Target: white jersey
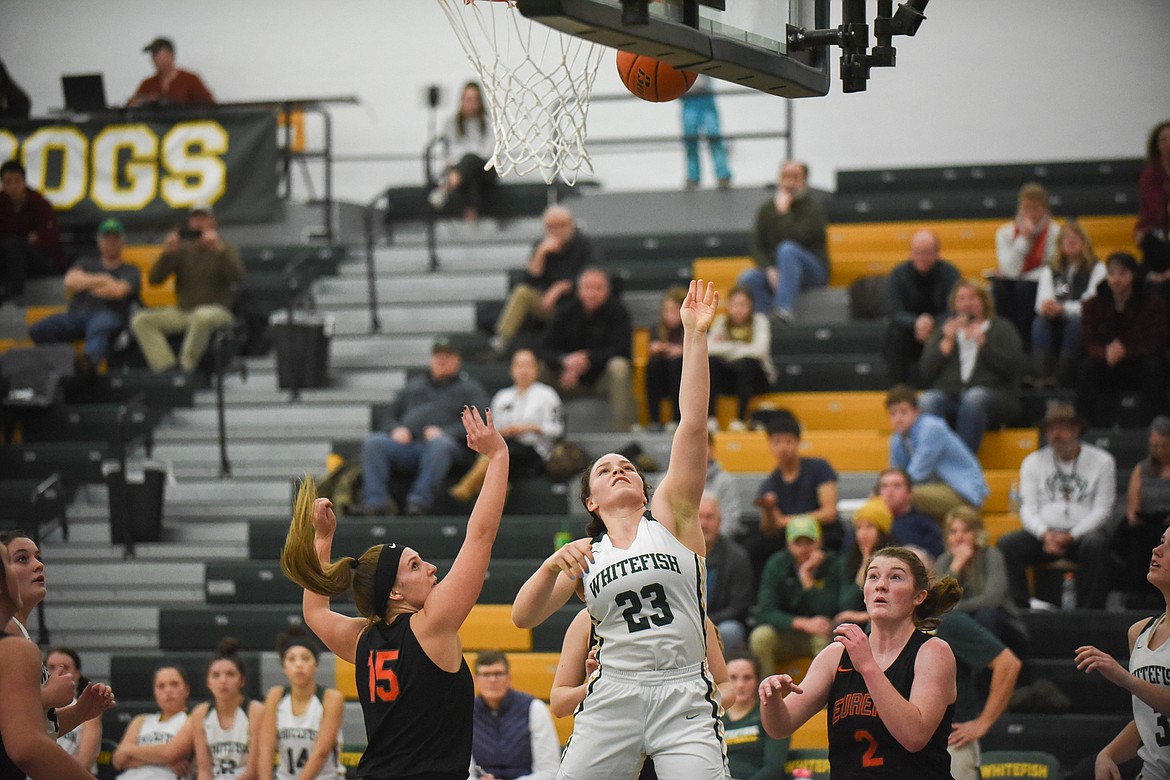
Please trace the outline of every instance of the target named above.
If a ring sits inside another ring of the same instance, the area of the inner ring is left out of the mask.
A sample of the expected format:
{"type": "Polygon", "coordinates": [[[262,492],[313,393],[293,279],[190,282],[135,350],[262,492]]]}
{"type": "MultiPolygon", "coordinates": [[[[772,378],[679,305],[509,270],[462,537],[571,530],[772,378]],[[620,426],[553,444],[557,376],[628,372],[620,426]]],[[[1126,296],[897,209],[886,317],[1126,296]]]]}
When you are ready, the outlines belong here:
{"type": "Polygon", "coordinates": [[[499,390],[490,402],[495,428],[500,429],[519,424],[532,424],[540,427],[540,433],[526,432],[517,437],[518,441],[535,449],[543,460],[548,460],[556,440],[562,436],[564,431],[564,417],[561,399],[553,388],[540,382],[534,382],[521,394],[515,385],[499,390]]]}
{"type": "MultiPolygon", "coordinates": [[[[323,715],[322,688],[310,700],[305,710],[299,717],[293,714],[291,693],[287,687],[278,705],[276,718],[278,762],[275,773],[275,780],[298,780],[301,769],[307,761],[317,740],[323,715]]],[[[337,750],[332,750],[317,776],[317,780],[337,780],[343,775],[339,772],[337,750]]]]}
{"type": "MultiPolygon", "coordinates": [[[[171,742],[189,717],[186,712],[180,712],[165,721],[160,721],[160,714],[156,712],[144,716],[138,736],[137,745],[144,746],[164,744],[171,742]]],[[[118,780],[175,780],[175,775],[169,766],[157,765],[146,765],[128,769],[118,775],[118,780]]]]}
{"type": "Polygon", "coordinates": [[[705,563],[703,558],[686,547],[648,513],[640,520],[635,539],[628,549],[615,548],[606,533],[592,544],[594,561],[584,579],[586,602],[599,642],[598,660],[602,668],[631,671],[676,669],[703,663],[706,657],[705,610],[705,563]]]}
{"type": "MultiPolygon", "coordinates": [[[[1133,695],[1132,706],[1135,723],[1142,742],[1137,754],[1143,760],[1142,775],[1143,780],[1170,780],[1170,724],[1165,716],[1154,711],[1148,704],[1133,695]]],[[[1155,649],[1149,649],[1148,642],[1165,616],[1159,616],[1139,634],[1130,657],[1129,670],[1132,675],[1153,684],[1170,687],[1170,641],[1165,641],[1155,649]]]]}
{"type": "MultiPolygon", "coordinates": [[[[57,738],[57,744],[71,756],[76,757],[79,753],[83,727],[84,723],[78,725],[75,729],[57,738]]],[[[98,773],[96,759],[90,768],[90,772],[95,775],[98,773]]],[[[72,703],[76,704],[76,696],[72,703]]]]}
{"type": "Polygon", "coordinates": [[[211,760],[213,778],[238,778],[246,771],[249,747],[249,719],[244,707],[237,707],[231,726],[226,729],[222,728],[215,706],[211,705],[204,719],[204,729],[211,760]]]}
{"type": "MultiPolygon", "coordinates": [[[[59,726],[55,708],[50,708],[45,713],[45,728],[47,733],[56,738],[59,733],[59,726]]],[[[27,629],[19,619],[13,617],[11,622],[14,622],[25,639],[31,642],[31,637],[27,629]]],[[[41,668],[41,684],[43,689],[50,676],[47,668],[42,661],[41,668]]]]}

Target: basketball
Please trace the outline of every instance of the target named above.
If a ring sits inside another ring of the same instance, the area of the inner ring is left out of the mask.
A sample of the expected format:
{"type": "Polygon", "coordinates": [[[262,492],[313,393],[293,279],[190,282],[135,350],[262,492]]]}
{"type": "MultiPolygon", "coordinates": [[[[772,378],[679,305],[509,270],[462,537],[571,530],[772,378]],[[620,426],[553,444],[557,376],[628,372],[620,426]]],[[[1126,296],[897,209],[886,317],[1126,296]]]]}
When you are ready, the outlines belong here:
{"type": "Polygon", "coordinates": [[[619,50],[616,60],[618,74],[626,88],[637,97],[648,102],[662,102],[674,100],[682,96],[693,84],[697,77],[697,73],[677,69],[666,63],[651,57],[619,50]]]}

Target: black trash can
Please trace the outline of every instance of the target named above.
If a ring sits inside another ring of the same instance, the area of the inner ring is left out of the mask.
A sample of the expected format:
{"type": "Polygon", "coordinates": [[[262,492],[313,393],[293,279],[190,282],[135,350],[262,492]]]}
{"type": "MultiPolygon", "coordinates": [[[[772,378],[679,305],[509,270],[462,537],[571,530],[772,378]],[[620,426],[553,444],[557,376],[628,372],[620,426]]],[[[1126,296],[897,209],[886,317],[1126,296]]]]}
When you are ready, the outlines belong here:
{"type": "Polygon", "coordinates": [[[127,541],[127,524],[129,528],[129,541],[135,543],[160,541],[167,468],[165,464],[154,461],[145,461],[139,466],[126,467],[124,475],[122,466],[116,459],[102,463],[102,472],[108,488],[111,542],[119,545],[127,541]]]}
{"type": "Polygon", "coordinates": [[[329,344],[333,334],[334,318],[330,315],[315,311],[294,311],[290,323],[289,311],[283,310],[271,314],[269,321],[276,353],[278,389],[325,388],[328,384],[329,362],[329,344]]]}

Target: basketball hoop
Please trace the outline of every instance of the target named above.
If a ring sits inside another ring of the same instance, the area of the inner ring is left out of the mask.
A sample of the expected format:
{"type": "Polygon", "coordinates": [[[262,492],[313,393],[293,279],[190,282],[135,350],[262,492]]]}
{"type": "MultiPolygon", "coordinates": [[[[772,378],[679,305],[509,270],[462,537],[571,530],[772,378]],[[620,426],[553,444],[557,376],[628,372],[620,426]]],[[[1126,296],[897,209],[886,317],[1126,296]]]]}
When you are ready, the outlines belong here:
{"type": "Polygon", "coordinates": [[[592,174],[593,168],[585,144],[589,98],[604,47],[527,20],[515,7],[515,0],[438,0],[483,86],[489,104],[496,137],[495,153],[489,164],[502,177],[514,172],[521,176],[536,170],[549,185],[557,177],[572,187],[581,171],[592,174]]]}

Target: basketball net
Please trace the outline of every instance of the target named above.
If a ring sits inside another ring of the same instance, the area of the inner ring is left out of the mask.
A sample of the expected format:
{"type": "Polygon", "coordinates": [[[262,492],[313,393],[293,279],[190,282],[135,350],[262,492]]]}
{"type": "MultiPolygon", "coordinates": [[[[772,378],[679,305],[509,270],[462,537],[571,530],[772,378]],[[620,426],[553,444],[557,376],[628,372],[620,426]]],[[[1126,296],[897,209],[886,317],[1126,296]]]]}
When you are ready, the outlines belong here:
{"type": "Polygon", "coordinates": [[[487,163],[502,177],[514,172],[520,176],[537,170],[549,185],[558,177],[572,187],[580,172],[594,172],[585,144],[590,94],[604,47],[528,20],[516,9],[514,0],[438,0],[481,82],[488,101],[496,139],[493,158],[487,163]]]}

